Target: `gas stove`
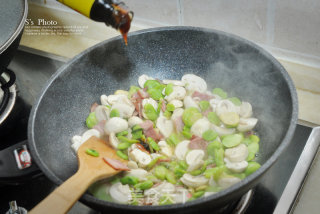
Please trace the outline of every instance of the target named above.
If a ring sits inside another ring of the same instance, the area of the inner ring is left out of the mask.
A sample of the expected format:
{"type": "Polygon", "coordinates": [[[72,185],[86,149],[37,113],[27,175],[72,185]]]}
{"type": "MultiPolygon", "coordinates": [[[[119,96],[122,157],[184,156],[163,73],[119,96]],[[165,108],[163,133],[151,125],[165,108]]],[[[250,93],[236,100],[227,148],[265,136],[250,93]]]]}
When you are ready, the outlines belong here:
{"type": "MultiPolygon", "coordinates": [[[[15,106],[18,109],[14,116],[18,118],[13,126],[12,131],[0,140],[0,213],[5,213],[9,208],[9,202],[15,200],[19,206],[23,207],[29,210],[37,204],[55,188],[55,185],[43,175],[34,162],[30,166],[18,164],[15,158],[21,151],[25,151],[25,147],[27,144],[27,123],[31,108],[39,92],[51,75],[61,66],[65,63],[65,59],[55,58],[51,56],[42,56],[19,50],[9,66],[10,69],[14,71],[17,77],[16,83],[18,90],[17,100],[15,106]]],[[[317,152],[320,141],[320,128],[312,128],[298,124],[291,144],[281,156],[274,166],[270,169],[257,186],[242,197],[233,213],[253,214],[254,213],[289,213],[293,208],[299,192],[306,177],[308,171],[317,152]]],[[[85,214],[90,213],[100,213],[99,211],[93,210],[80,202],[77,202],[69,213],[85,214]]]]}

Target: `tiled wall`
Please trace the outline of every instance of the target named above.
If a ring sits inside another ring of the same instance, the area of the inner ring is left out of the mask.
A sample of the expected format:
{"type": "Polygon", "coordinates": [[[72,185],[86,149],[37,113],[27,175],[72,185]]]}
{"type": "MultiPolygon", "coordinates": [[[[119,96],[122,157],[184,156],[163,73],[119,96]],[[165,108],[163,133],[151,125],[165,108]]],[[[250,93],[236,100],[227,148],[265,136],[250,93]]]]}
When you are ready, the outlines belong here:
{"type": "MultiPolygon", "coordinates": [[[[135,13],[133,24],[144,27],[152,27],[182,25],[206,27],[224,31],[239,35],[261,45],[278,57],[287,60],[320,68],[320,0],[123,0],[135,13]]],[[[69,10],[62,6],[55,0],[47,0],[46,6],[51,7],[57,7],[63,10],[69,10]]],[[[43,4],[44,0],[28,0],[43,4]]]]}

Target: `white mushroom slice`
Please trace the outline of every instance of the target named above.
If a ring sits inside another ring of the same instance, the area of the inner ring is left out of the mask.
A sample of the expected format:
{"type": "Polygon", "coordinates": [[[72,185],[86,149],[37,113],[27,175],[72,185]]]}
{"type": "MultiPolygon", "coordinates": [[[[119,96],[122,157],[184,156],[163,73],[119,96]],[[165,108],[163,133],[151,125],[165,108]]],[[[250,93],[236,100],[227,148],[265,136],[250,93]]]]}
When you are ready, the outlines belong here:
{"type": "Polygon", "coordinates": [[[188,147],[190,142],[189,140],[185,140],[181,142],[177,144],[177,145],[175,149],[175,156],[180,160],[184,160],[187,153],[189,149],[188,147]]]}
{"type": "Polygon", "coordinates": [[[151,98],[146,98],[148,99],[143,99],[142,102],[142,106],[145,106],[147,103],[152,105],[156,111],[158,107],[158,104],[156,100],[155,102],[155,100],[151,98]]]}
{"type": "Polygon", "coordinates": [[[191,96],[186,96],[183,101],[184,105],[185,108],[194,107],[198,109],[199,111],[200,109],[198,105],[193,99],[191,96]]]}
{"type": "Polygon", "coordinates": [[[144,122],[143,121],[141,118],[140,118],[136,116],[133,116],[128,119],[128,123],[129,127],[134,127],[132,126],[138,125],[144,122]]]}
{"type": "Polygon", "coordinates": [[[120,117],[124,118],[128,118],[131,117],[135,109],[134,107],[129,105],[118,102],[113,105],[112,106],[111,110],[115,109],[119,111],[120,117]]]}
{"type": "Polygon", "coordinates": [[[110,105],[108,101],[108,99],[107,95],[101,95],[100,98],[101,105],[107,106],[105,105],[110,105]]]}
{"type": "Polygon", "coordinates": [[[130,161],[129,160],[127,164],[128,168],[130,168],[131,170],[135,169],[138,169],[138,166],[136,162],[131,160],[130,161]]]}
{"type": "Polygon", "coordinates": [[[184,111],[184,109],[180,108],[178,108],[174,110],[172,115],[171,118],[172,122],[173,121],[177,118],[182,116],[184,111]]]}
{"type": "Polygon", "coordinates": [[[128,96],[129,92],[124,90],[116,90],[114,94],[117,95],[124,95],[128,96]]]}
{"type": "Polygon", "coordinates": [[[226,162],[226,167],[230,170],[236,173],[240,173],[244,171],[247,167],[248,166],[248,162],[244,160],[245,161],[237,162],[233,162],[229,161],[229,159],[228,158],[224,158],[225,164],[226,162]]]}
{"type": "Polygon", "coordinates": [[[125,99],[127,98],[128,99],[126,95],[120,94],[118,95],[110,95],[106,98],[108,98],[108,102],[110,105],[114,105],[115,103],[120,102],[125,99]]]}
{"type": "Polygon", "coordinates": [[[111,197],[115,202],[124,204],[129,202],[130,201],[132,197],[131,195],[131,191],[128,184],[124,185],[123,185],[119,182],[112,185],[109,190],[109,193],[111,197]]]}
{"type": "Polygon", "coordinates": [[[221,100],[221,98],[218,98],[214,99],[210,99],[209,102],[211,107],[214,112],[216,111],[216,108],[218,104],[221,100]]]}
{"type": "Polygon", "coordinates": [[[169,119],[169,120],[165,117],[164,116],[160,116],[160,118],[159,116],[156,122],[156,126],[159,130],[162,135],[166,138],[168,138],[171,134],[172,133],[174,128],[173,126],[173,122],[169,119]]]}
{"type": "Polygon", "coordinates": [[[81,143],[82,137],[78,135],[76,135],[72,137],[71,141],[72,145],[71,146],[74,150],[76,153],[81,145],[81,143]]]}
{"type": "Polygon", "coordinates": [[[167,193],[172,194],[176,191],[176,187],[172,184],[166,181],[164,181],[159,185],[155,187],[153,187],[149,189],[144,191],[144,195],[146,196],[150,196],[152,195],[159,198],[161,197],[163,193],[167,193]]]}
{"type": "Polygon", "coordinates": [[[244,144],[239,144],[238,146],[231,148],[226,149],[225,152],[225,158],[232,162],[240,162],[246,160],[246,159],[248,155],[248,149],[246,145],[244,144]]]}
{"type": "Polygon", "coordinates": [[[186,161],[189,166],[187,171],[189,172],[194,170],[197,169],[202,166],[204,162],[203,163],[203,159],[205,155],[205,154],[203,150],[197,150],[197,149],[189,152],[186,156],[186,161]]]}
{"type": "Polygon", "coordinates": [[[182,183],[189,187],[193,187],[194,188],[207,184],[209,180],[205,177],[203,175],[197,176],[192,176],[191,174],[185,173],[180,179],[182,183]]]}
{"type": "Polygon", "coordinates": [[[252,107],[250,103],[248,102],[242,102],[242,103],[240,107],[240,111],[239,113],[240,117],[247,118],[251,117],[252,115],[252,107]]]}
{"type": "Polygon", "coordinates": [[[183,76],[182,77],[181,81],[185,83],[185,88],[189,91],[194,91],[205,92],[207,89],[207,85],[205,80],[200,77],[193,74],[187,74],[183,76]]]}
{"type": "Polygon", "coordinates": [[[219,136],[223,136],[228,135],[235,133],[236,129],[234,128],[226,128],[217,126],[213,124],[211,124],[212,129],[217,132],[219,136]]]}
{"type": "Polygon", "coordinates": [[[105,130],[106,134],[114,133],[118,133],[120,132],[128,129],[128,122],[124,119],[118,117],[114,117],[112,118],[106,122],[105,126],[105,130]]]}
{"type": "Polygon", "coordinates": [[[192,125],[190,130],[191,134],[193,134],[197,136],[202,137],[202,134],[206,131],[210,129],[211,125],[211,124],[208,119],[204,117],[204,118],[199,119],[192,125]]]}
{"type": "Polygon", "coordinates": [[[204,197],[208,197],[216,193],[214,192],[205,192],[204,195],[204,197]]]}
{"type": "Polygon", "coordinates": [[[236,177],[224,174],[218,181],[218,185],[224,189],[225,189],[241,181],[241,179],[236,177]]]}
{"type": "Polygon", "coordinates": [[[109,141],[111,145],[114,149],[117,149],[119,143],[120,143],[114,132],[111,132],[109,135],[109,141]]]}
{"type": "Polygon", "coordinates": [[[139,166],[143,168],[147,166],[150,163],[152,159],[150,155],[145,152],[144,152],[139,149],[136,148],[134,149],[133,150],[129,152],[129,156],[131,159],[132,160],[137,162],[139,166]]]}
{"type": "Polygon", "coordinates": [[[140,76],[139,75],[138,82],[139,86],[142,88],[144,88],[144,85],[147,80],[153,80],[155,79],[144,74],[140,76]]]}
{"type": "Polygon", "coordinates": [[[108,120],[109,119],[110,109],[105,106],[101,105],[97,106],[94,112],[95,112],[95,115],[98,121],[104,120],[108,120]]]}
{"type": "Polygon", "coordinates": [[[240,132],[244,132],[252,130],[256,125],[258,121],[258,119],[254,118],[240,118],[239,123],[237,127],[237,128],[240,132]]]}
{"type": "Polygon", "coordinates": [[[90,137],[95,136],[99,138],[101,137],[101,134],[98,130],[94,129],[90,129],[86,131],[82,134],[81,143],[81,144],[88,140],[90,137]]]}
{"type": "Polygon", "coordinates": [[[177,80],[163,80],[162,82],[165,84],[170,84],[170,83],[174,85],[175,86],[185,86],[185,83],[181,81],[177,80]]]}
{"type": "Polygon", "coordinates": [[[239,114],[239,107],[235,106],[230,100],[222,100],[217,104],[216,108],[216,112],[218,116],[219,116],[224,113],[229,112],[234,112],[238,114],[239,114]]]}
{"type": "Polygon", "coordinates": [[[160,148],[160,153],[168,157],[171,157],[173,155],[173,151],[171,147],[165,142],[167,141],[160,141],[159,140],[158,145],[160,148]]]}
{"type": "Polygon", "coordinates": [[[171,104],[173,104],[175,107],[175,109],[183,107],[183,102],[180,100],[178,100],[174,99],[176,100],[172,100],[168,103],[171,104]]]}
{"type": "Polygon", "coordinates": [[[140,180],[144,180],[148,179],[146,178],[149,173],[149,172],[143,169],[139,168],[135,169],[131,169],[128,173],[127,171],[126,176],[132,176],[136,177],[140,180]]]}
{"type": "Polygon", "coordinates": [[[183,203],[187,202],[188,198],[188,193],[189,193],[187,189],[183,187],[178,187],[180,186],[176,187],[176,193],[172,196],[174,196],[174,199],[175,203],[183,203]]]}
{"type": "Polygon", "coordinates": [[[169,102],[176,99],[176,100],[180,100],[184,99],[185,95],[186,95],[186,91],[184,87],[178,86],[173,86],[173,91],[167,96],[165,96],[165,99],[169,102]]]}

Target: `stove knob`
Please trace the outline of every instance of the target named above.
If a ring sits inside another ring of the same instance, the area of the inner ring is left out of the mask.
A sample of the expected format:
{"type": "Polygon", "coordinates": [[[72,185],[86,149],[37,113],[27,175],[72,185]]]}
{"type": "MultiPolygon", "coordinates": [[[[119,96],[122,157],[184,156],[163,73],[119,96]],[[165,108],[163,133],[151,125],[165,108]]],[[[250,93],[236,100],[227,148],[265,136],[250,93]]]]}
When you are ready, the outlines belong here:
{"type": "Polygon", "coordinates": [[[27,210],[26,209],[22,207],[18,207],[16,201],[10,201],[9,204],[10,209],[5,213],[8,214],[27,214],[27,210]]]}

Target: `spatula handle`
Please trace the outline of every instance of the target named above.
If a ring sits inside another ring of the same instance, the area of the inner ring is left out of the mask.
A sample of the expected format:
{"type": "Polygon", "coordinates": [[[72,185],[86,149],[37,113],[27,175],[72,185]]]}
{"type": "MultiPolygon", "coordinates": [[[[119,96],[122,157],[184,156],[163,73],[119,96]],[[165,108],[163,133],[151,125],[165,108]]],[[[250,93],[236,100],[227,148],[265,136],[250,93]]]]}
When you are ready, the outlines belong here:
{"type": "Polygon", "coordinates": [[[57,188],[28,213],[33,214],[54,214],[67,213],[73,205],[82,195],[87,189],[95,180],[92,175],[90,177],[90,174],[84,170],[80,170],[57,188]]]}

